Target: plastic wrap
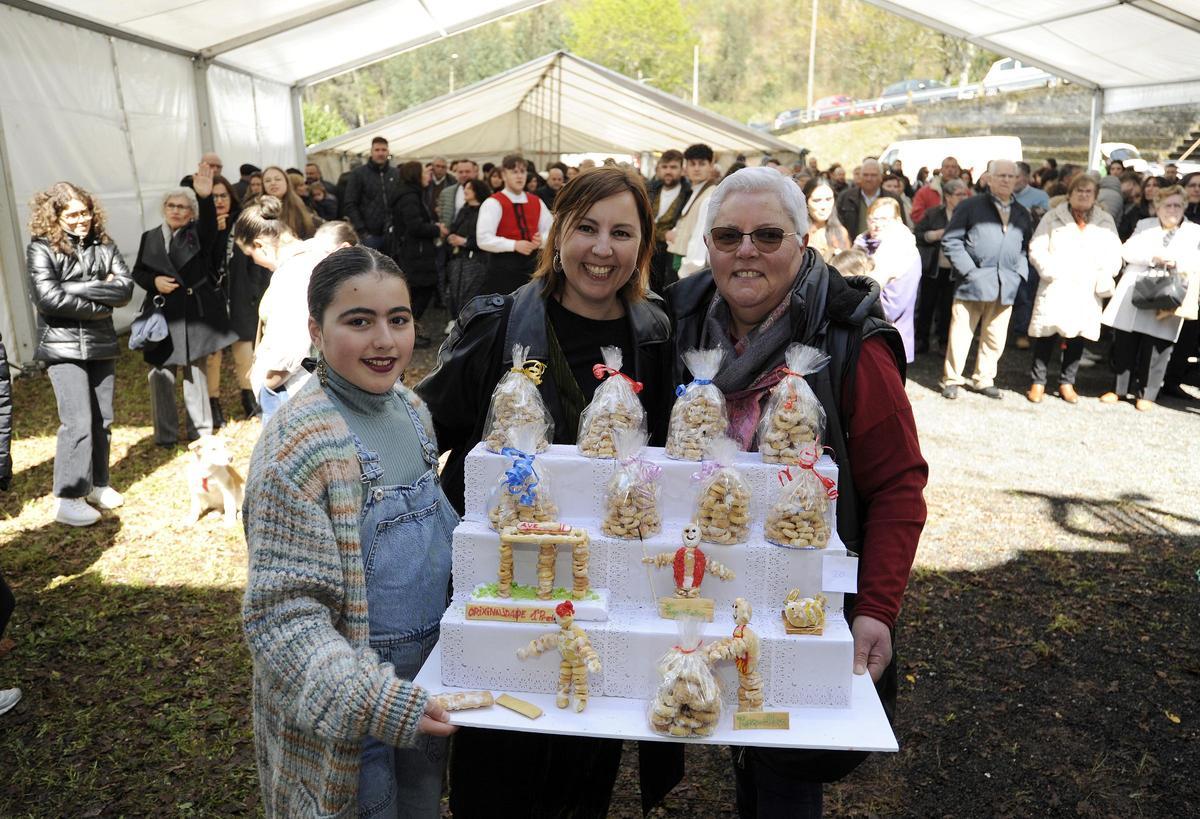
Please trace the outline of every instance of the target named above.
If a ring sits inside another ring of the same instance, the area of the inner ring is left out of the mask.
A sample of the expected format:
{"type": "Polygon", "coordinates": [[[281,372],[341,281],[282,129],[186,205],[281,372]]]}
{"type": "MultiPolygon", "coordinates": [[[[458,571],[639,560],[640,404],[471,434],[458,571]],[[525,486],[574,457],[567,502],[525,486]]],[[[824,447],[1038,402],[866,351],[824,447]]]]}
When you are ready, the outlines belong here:
{"type": "Polygon", "coordinates": [[[738,451],[737,442],[722,436],[709,444],[706,460],[697,474],[700,480],[695,519],[701,530],[701,538],[704,542],[727,545],[746,542],[749,531],[749,514],[750,492],[749,485],[733,465],[738,451]]]}
{"type": "Polygon", "coordinates": [[[511,444],[507,434],[509,430],[533,424],[538,430],[532,452],[545,452],[553,436],[554,422],[538,390],[545,367],[541,362],[527,360],[528,347],[517,344],[513,348],[513,364],[509,372],[504,375],[493,390],[484,427],[484,444],[489,451],[499,453],[511,444]]]}
{"type": "Polygon", "coordinates": [[[502,450],[502,454],[512,459],[512,465],[505,471],[492,491],[488,506],[488,517],[492,529],[499,531],[505,527],[527,522],[545,522],[557,520],[558,510],[553,499],[545,470],[535,465],[536,456],[534,449],[542,428],[537,423],[510,429],[507,436],[513,445],[502,450]]]}
{"type": "Polygon", "coordinates": [[[719,685],[708,664],[708,654],[702,647],[699,621],[691,618],[678,620],[679,634],[677,643],[659,659],[657,669],[661,679],[654,696],[650,701],[648,714],[652,729],[657,733],[677,737],[710,736],[714,731],[721,715],[721,693],[719,685]]]}
{"type": "Polygon", "coordinates": [[[658,479],[662,468],[643,459],[641,454],[646,442],[646,434],[636,430],[621,430],[614,433],[618,466],[606,487],[605,502],[605,516],[601,526],[603,533],[622,539],[636,539],[649,537],[661,531],[661,517],[658,504],[660,489],[658,479]]]}
{"type": "Polygon", "coordinates": [[[818,474],[814,468],[821,451],[811,444],[802,449],[796,465],[780,470],[779,477],[782,488],[779,497],[768,513],[765,526],[765,535],[767,540],[778,545],[806,549],[821,549],[828,545],[830,534],[829,522],[831,501],[838,495],[833,481],[818,474]]]}
{"type": "Polygon", "coordinates": [[[765,463],[795,463],[803,446],[807,444],[820,446],[826,420],[825,413],[819,401],[805,380],[804,376],[818,371],[828,363],[829,356],[813,347],[793,343],[785,351],[784,377],[772,390],[758,427],[758,448],[765,463]]]}
{"type": "Polygon", "coordinates": [[[613,435],[617,430],[632,429],[646,434],[647,428],[645,412],[637,396],[643,385],[620,372],[623,362],[621,350],[617,347],[601,347],[603,362],[592,367],[596,379],[606,379],[596,390],[591,401],[580,416],[578,443],[579,450],[582,455],[593,458],[616,458],[616,447],[613,435]]]}
{"type": "Polygon", "coordinates": [[[672,459],[701,461],[706,443],[714,438],[726,435],[728,426],[726,404],[722,391],[711,382],[719,371],[725,352],[719,348],[706,350],[692,349],[683,354],[683,361],[693,376],[692,382],[676,387],[676,398],[670,417],[665,454],[672,459]]]}

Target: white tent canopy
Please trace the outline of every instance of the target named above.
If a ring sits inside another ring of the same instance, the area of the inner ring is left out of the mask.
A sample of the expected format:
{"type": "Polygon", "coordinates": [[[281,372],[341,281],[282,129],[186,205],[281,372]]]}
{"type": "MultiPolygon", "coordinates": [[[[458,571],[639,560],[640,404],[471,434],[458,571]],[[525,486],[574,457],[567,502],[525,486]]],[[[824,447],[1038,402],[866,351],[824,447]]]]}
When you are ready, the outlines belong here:
{"type": "Polygon", "coordinates": [[[493,157],[518,149],[533,157],[556,157],[565,153],[602,152],[636,154],[682,148],[699,141],[708,144],[718,153],[795,153],[796,147],[561,50],[547,55],[480,82],[310,147],[310,153],[368,154],[372,137],[385,136],[392,154],[405,157],[456,156],[493,157]]]}
{"type": "MultiPolygon", "coordinates": [[[[0,0],[0,329],[13,362],[29,362],[35,347],[35,328],[24,263],[29,201],[36,192],[59,180],[71,180],[96,194],[107,212],[109,231],[132,266],[141,232],[160,223],[160,197],[193,168],[204,150],[215,150],[225,162],[224,175],[236,179],[240,163],[297,165],[305,159],[299,94],[304,85],[539,4],[547,0],[257,0],[111,0],[63,1],[0,0]]],[[[121,323],[128,322],[140,298],[120,314],[121,323]]]]}
{"type": "Polygon", "coordinates": [[[1079,85],[1095,89],[1091,142],[1093,164],[1100,139],[1101,115],[1158,106],[1200,104],[1200,0],[1010,0],[1006,2],[914,0],[866,0],[885,10],[1043,69],[1079,85]]]}

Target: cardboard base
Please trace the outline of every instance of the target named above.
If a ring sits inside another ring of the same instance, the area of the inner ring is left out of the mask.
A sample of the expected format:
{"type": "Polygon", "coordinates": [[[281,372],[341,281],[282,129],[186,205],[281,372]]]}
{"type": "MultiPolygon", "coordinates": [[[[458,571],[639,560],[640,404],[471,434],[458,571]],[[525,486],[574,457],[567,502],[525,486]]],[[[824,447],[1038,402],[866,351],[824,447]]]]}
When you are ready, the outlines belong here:
{"type": "Polygon", "coordinates": [[[554,614],[555,607],[564,600],[571,600],[575,611],[575,620],[582,622],[603,622],[609,618],[609,591],[605,589],[591,589],[588,598],[577,600],[571,597],[569,593],[546,600],[511,597],[507,598],[485,594],[477,588],[465,606],[467,620],[490,620],[506,622],[532,622],[553,626],[556,622],[554,614]]]}
{"type": "MultiPolygon", "coordinates": [[[[713,735],[705,738],[674,739],[653,732],[649,725],[647,700],[591,696],[584,713],[576,713],[573,708],[559,709],[555,704],[555,695],[514,692],[493,692],[513,694],[543,710],[543,717],[532,720],[504,708],[487,708],[451,713],[451,722],[459,726],[636,740],[669,741],[723,745],[893,752],[898,751],[898,745],[869,676],[853,676],[850,708],[804,708],[772,709],[789,714],[790,729],[734,730],[734,709],[724,711],[713,735]]],[[[464,690],[442,685],[440,646],[436,646],[415,679],[417,684],[434,693],[464,690]]]]}
{"type": "Polygon", "coordinates": [[[824,625],[799,627],[792,625],[781,612],[781,617],[785,632],[790,635],[814,635],[819,636],[823,634],[824,630],[824,625]]]}

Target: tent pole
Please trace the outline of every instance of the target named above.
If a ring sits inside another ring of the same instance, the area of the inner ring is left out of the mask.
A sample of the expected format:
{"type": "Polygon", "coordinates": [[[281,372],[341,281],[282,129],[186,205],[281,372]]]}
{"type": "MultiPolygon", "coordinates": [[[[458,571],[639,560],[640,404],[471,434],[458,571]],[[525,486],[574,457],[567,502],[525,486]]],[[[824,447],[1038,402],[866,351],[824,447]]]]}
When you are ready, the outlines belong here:
{"type": "Polygon", "coordinates": [[[0,213],[7,213],[7,218],[0,218],[0,281],[4,299],[3,308],[7,314],[5,324],[9,332],[5,339],[10,363],[19,365],[33,360],[34,351],[35,324],[22,243],[23,232],[10,167],[10,160],[4,133],[3,115],[0,111],[0,213]]]}
{"type": "Polygon", "coordinates": [[[1091,113],[1089,135],[1089,147],[1088,166],[1089,170],[1098,168],[1100,160],[1100,148],[1104,102],[1102,89],[1097,88],[1093,93],[1091,105],[1091,113]]]}
{"type": "Polygon", "coordinates": [[[307,149],[303,118],[302,97],[303,88],[295,84],[291,89],[291,97],[295,148],[297,163],[297,167],[303,168],[307,160],[307,149]]]}
{"type": "Polygon", "coordinates": [[[203,153],[215,151],[212,123],[211,103],[208,87],[208,79],[209,61],[201,58],[195,58],[193,62],[194,74],[193,73],[201,147],[203,153]]]}

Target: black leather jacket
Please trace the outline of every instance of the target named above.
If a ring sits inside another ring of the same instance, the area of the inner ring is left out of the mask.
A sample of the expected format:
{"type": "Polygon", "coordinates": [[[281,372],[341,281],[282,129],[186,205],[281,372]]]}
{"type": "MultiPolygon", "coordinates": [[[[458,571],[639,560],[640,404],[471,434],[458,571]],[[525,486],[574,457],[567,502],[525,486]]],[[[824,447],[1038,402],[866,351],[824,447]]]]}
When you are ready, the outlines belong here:
{"type": "MultiPolygon", "coordinates": [[[[495,295],[477,296],[464,307],[440,351],[437,367],[414,388],[429,406],[441,448],[452,451],[442,473],[444,491],[460,513],[464,512],[464,460],[469,450],[482,439],[491,394],[503,374],[512,366],[512,347],[518,343],[530,346],[530,358],[545,362],[548,356],[545,303],[540,293],[542,282],[534,281],[505,296],[495,295]]],[[[670,343],[670,326],[660,297],[651,293],[646,300],[628,306],[627,313],[635,345],[633,361],[625,361],[624,373],[646,384],[643,402],[652,401],[647,411],[652,443],[662,444],[671,405],[660,406],[657,397],[667,392],[658,386],[669,381],[673,355],[670,343]]],[[[558,389],[548,369],[538,388],[556,425],[555,443],[576,443],[558,436],[566,426],[558,389]]]]}
{"type": "Polygon", "coordinates": [[[400,193],[399,171],[388,163],[380,166],[369,161],[350,173],[342,203],[342,212],[345,219],[350,222],[361,238],[368,235],[383,236],[391,231],[393,211],[400,193]]]}
{"type": "Polygon", "coordinates": [[[74,253],[67,255],[56,251],[45,239],[35,239],[27,246],[27,266],[38,323],[38,342],[34,359],[47,362],[116,359],[119,354],[118,340],[112,319],[113,309],[130,303],[133,291],[133,281],[127,266],[116,245],[112,243],[100,244],[89,238],[74,244],[74,253]]]}

